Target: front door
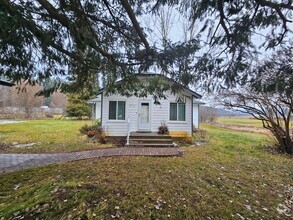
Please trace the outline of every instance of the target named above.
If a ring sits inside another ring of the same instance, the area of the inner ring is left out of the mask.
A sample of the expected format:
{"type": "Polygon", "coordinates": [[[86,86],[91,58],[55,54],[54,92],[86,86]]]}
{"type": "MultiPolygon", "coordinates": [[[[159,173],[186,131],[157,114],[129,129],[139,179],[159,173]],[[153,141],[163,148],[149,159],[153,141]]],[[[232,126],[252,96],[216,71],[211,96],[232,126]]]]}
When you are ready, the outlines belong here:
{"type": "Polygon", "coordinates": [[[150,131],[151,129],[151,125],[150,120],[151,122],[150,106],[150,102],[148,101],[140,101],[139,106],[139,130],[146,130],[150,131]]]}

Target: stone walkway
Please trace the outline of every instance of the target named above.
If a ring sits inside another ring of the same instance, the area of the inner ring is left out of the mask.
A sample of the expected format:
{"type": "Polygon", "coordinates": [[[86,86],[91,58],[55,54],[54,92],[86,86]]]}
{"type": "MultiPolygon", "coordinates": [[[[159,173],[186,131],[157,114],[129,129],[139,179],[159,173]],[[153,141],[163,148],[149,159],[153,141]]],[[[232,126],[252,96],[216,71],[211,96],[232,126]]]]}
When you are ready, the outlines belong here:
{"type": "Polygon", "coordinates": [[[146,148],[148,147],[140,148],[123,147],[119,148],[111,148],[83,151],[63,153],[41,154],[0,154],[0,173],[12,172],[34,167],[44,166],[46,165],[65,162],[69,161],[73,161],[86,159],[103,157],[120,156],[159,156],[163,157],[170,156],[180,156],[181,152],[175,148],[146,148]]]}

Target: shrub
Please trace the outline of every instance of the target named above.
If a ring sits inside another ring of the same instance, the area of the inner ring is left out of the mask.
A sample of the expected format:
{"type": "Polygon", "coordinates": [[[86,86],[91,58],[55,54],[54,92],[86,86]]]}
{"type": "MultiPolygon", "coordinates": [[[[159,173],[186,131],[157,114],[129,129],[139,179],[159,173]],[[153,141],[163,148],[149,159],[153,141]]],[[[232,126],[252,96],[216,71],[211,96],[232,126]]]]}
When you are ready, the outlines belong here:
{"type": "Polygon", "coordinates": [[[86,134],[90,131],[96,130],[101,126],[97,125],[89,125],[85,124],[85,125],[81,127],[79,131],[83,134],[86,134]]]}
{"type": "Polygon", "coordinates": [[[90,131],[103,129],[102,128],[99,120],[98,119],[94,121],[93,125],[88,125],[86,124],[79,129],[79,130],[82,134],[86,134],[90,131]]]}
{"type": "Polygon", "coordinates": [[[161,123],[161,125],[158,129],[158,133],[161,134],[169,134],[169,132],[168,127],[166,123],[161,123]]]}
{"type": "Polygon", "coordinates": [[[100,143],[105,144],[106,142],[106,137],[103,129],[100,124],[100,122],[96,122],[95,124],[91,125],[85,125],[81,127],[80,132],[83,134],[87,135],[88,138],[96,138],[100,143]]]}
{"type": "Polygon", "coordinates": [[[90,130],[86,132],[86,135],[90,138],[91,138],[98,134],[97,130],[90,130]]]}

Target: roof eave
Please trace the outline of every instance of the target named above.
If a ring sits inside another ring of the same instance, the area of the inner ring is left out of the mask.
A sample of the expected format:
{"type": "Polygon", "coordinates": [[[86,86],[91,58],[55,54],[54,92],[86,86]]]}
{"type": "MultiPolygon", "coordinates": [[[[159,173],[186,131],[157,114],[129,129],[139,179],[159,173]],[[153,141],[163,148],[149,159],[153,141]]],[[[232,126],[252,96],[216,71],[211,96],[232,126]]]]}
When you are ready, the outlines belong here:
{"type": "Polygon", "coordinates": [[[192,103],[194,104],[203,105],[207,104],[206,103],[198,101],[194,102],[192,103]]]}
{"type": "Polygon", "coordinates": [[[11,83],[7,81],[1,80],[0,81],[0,85],[7,86],[11,87],[15,85],[14,83],[11,83]]]}
{"type": "Polygon", "coordinates": [[[202,98],[203,97],[199,94],[187,88],[186,87],[187,92],[191,93],[193,97],[194,97],[198,99],[202,98]]]}
{"type": "MultiPolygon", "coordinates": [[[[194,97],[199,99],[203,97],[202,96],[194,91],[190,89],[187,87],[183,86],[184,91],[185,90],[194,96],[194,97]]],[[[162,76],[171,81],[174,83],[180,84],[175,81],[171,79],[166,76],[159,74],[155,74],[155,73],[153,74],[135,74],[138,76],[162,76]]],[[[98,91],[98,95],[102,94],[104,92],[104,88],[102,88],[98,91]]],[[[120,83],[124,80],[122,78],[121,80],[119,80],[115,83],[120,83]]]]}

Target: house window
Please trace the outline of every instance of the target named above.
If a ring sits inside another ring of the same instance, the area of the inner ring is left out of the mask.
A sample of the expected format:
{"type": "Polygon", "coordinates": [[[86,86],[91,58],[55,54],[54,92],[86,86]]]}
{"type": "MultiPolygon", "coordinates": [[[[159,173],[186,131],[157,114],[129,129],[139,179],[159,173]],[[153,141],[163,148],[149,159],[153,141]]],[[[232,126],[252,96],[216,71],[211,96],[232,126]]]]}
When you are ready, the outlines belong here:
{"type": "Polygon", "coordinates": [[[170,121],[185,121],[185,103],[170,103],[170,121]]]}
{"type": "Polygon", "coordinates": [[[109,119],[112,120],[125,120],[125,101],[109,101],[109,119]]]}

